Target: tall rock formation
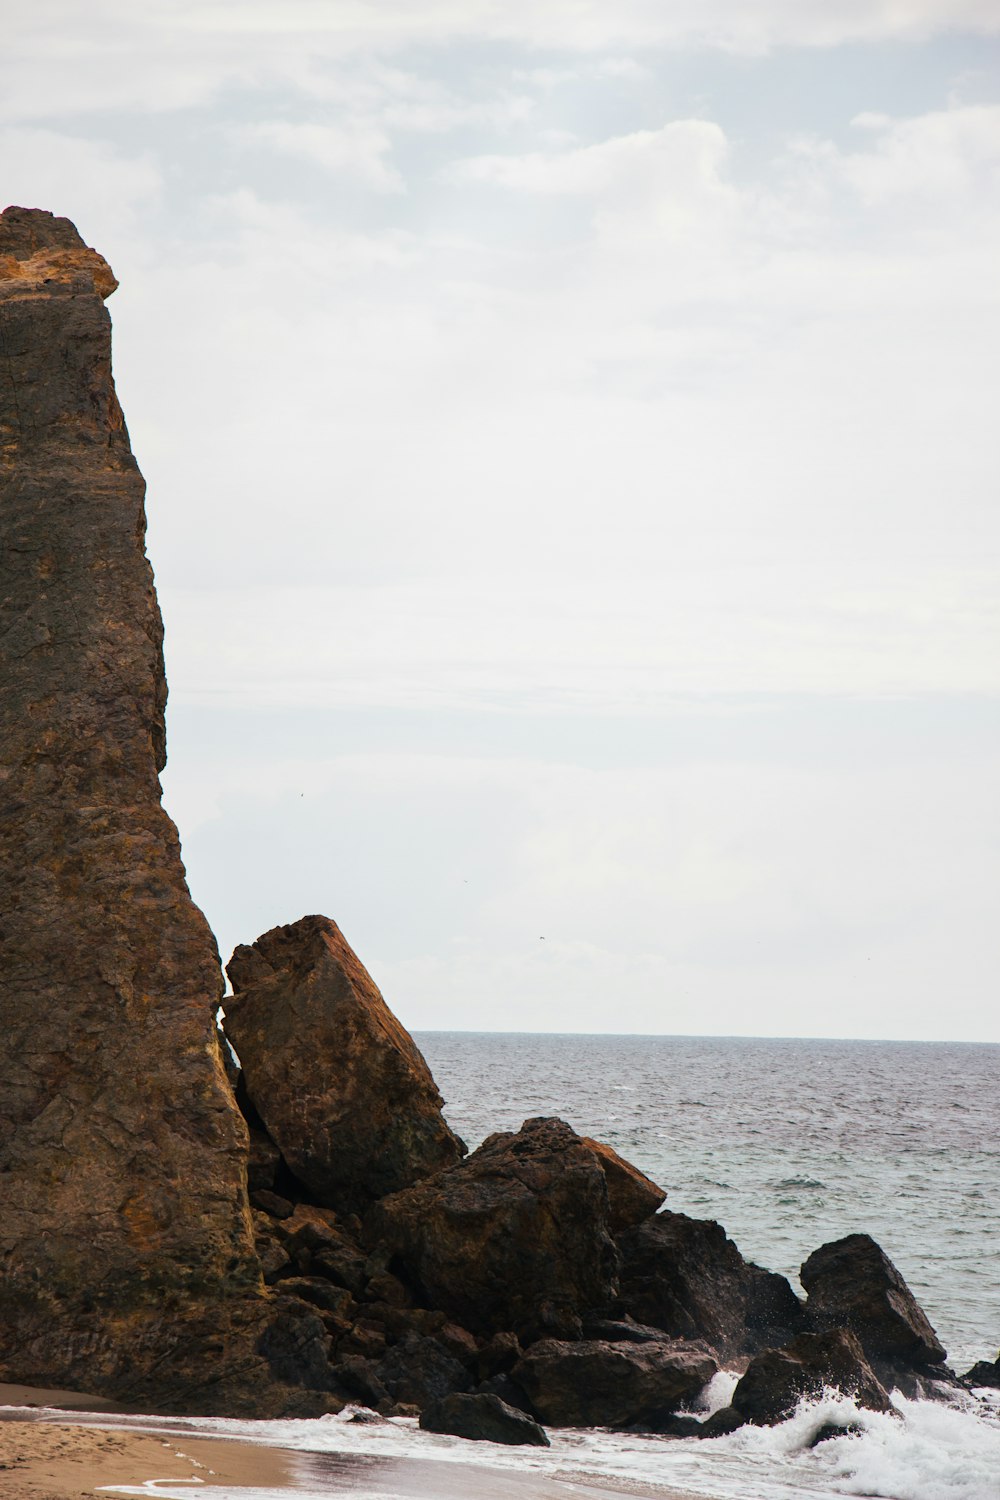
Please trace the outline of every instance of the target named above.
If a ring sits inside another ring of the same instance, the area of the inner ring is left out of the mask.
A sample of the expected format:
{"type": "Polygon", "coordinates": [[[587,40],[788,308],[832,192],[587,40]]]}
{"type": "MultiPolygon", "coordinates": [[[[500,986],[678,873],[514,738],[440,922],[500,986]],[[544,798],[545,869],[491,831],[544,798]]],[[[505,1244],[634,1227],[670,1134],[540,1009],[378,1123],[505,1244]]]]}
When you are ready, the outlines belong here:
{"type": "Polygon", "coordinates": [[[162,625],[144,545],[144,484],[133,457],[111,373],[111,328],[103,301],[118,285],[109,267],[65,218],[14,207],[0,216],[0,1119],[0,1379],[141,1392],[150,1365],[195,1357],[200,1321],[215,1326],[217,1354],[227,1325],[217,1305],[251,1307],[261,1285],[245,1199],[246,1134],[221,1064],[213,1017],[223,988],[215,941],[187,889],[176,829],[161,807],[158,774],[165,762],[162,625]]]}

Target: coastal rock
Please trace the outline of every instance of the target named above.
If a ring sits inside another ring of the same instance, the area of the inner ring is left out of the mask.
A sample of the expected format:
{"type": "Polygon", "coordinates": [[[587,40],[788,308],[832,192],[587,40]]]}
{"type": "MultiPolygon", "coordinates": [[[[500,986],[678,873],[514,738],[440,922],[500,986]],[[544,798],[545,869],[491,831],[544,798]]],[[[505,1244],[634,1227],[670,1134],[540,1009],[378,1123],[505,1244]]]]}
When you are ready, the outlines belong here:
{"type": "Polygon", "coordinates": [[[437,1338],[409,1333],[384,1355],[377,1367],[377,1376],[395,1401],[422,1409],[442,1397],[454,1393],[467,1393],[474,1383],[464,1365],[437,1338]]]}
{"type": "Polygon", "coordinates": [[[847,1329],[839,1328],[822,1334],[801,1334],[782,1349],[767,1351],[753,1358],[733,1393],[732,1406],[746,1422],[756,1425],[774,1425],[792,1414],[801,1398],[820,1394],[825,1388],[830,1387],[852,1397],[857,1405],[876,1412],[891,1412],[893,1408],[889,1397],[866,1358],[859,1339],[847,1329]]]}
{"type": "Polygon", "coordinates": [[[608,1229],[609,1207],[605,1173],[595,1154],[565,1122],[545,1117],[526,1121],[519,1132],[491,1135],[465,1162],[377,1204],[364,1224],[368,1243],[378,1244],[424,1305],[443,1309],[462,1326],[482,1335],[513,1330],[526,1342],[545,1333],[575,1336],[580,1332],[580,1314],[614,1295],[618,1258],[608,1229]]]}
{"type": "Polygon", "coordinates": [[[706,1340],[723,1358],[733,1357],[785,1342],[801,1325],[802,1309],[787,1279],[745,1261],[720,1224],[665,1211],[618,1237],[622,1257],[620,1307],[638,1322],[659,1328],[676,1338],[706,1340]]]}
{"type": "Polygon", "coordinates": [[[50,1386],[73,1386],[176,1407],[226,1405],[230,1370],[245,1410],[248,1385],[268,1374],[254,1347],[268,1321],[245,1191],[247,1135],[226,1075],[214,1018],[223,986],[215,940],[188,892],[176,829],[161,806],[158,774],[165,764],[163,628],[144,546],[144,491],[112,380],[110,322],[103,301],[118,284],[103,258],[87,246],[69,221],[38,210],[10,208],[0,216],[0,875],[2,1086],[0,1097],[0,1379],[50,1386]],[[214,1360],[216,1373],[206,1394],[205,1370],[214,1360]]]}
{"type": "Polygon", "coordinates": [[[540,1425],[522,1412],[511,1407],[496,1395],[481,1393],[477,1394],[453,1394],[433,1403],[422,1411],[419,1424],[422,1429],[434,1432],[451,1434],[475,1441],[487,1441],[511,1445],[550,1446],[548,1437],[540,1425]]]}
{"type": "Polygon", "coordinates": [[[811,1327],[821,1329],[842,1326],[855,1331],[869,1360],[894,1363],[919,1370],[944,1363],[946,1353],[929,1322],[895,1265],[868,1234],[855,1234],[819,1247],[802,1265],[799,1277],[807,1293],[806,1314],[811,1327]]]}
{"type": "Polygon", "coordinates": [[[319,1201],[335,1208],[360,1212],[378,1199],[457,1163],[465,1150],[440,1113],[442,1101],[423,1058],[335,924],[323,916],[311,916],[267,932],[252,945],[237,948],[227,969],[235,993],[226,1000],[225,1031],[240,1058],[247,1095],[292,1173],[319,1201]]]}
{"type": "Polygon", "coordinates": [[[963,1382],[974,1387],[988,1388],[1000,1390],[1000,1358],[994,1362],[983,1361],[977,1362],[962,1378],[963,1382]]]}
{"type": "Polygon", "coordinates": [[[596,1341],[566,1342],[545,1339],[530,1347],[513,1370],[513,1379],[524,1389],[538,1418],[550,1426],[630,1426],[658,1430],[671,1418],[677,1406],[693,1399],[717,1372],[717,1362],[704,1348],[664,1339],[657,1344],[611,1343],[596,1341]]]}
{"type": "Polygon", "coordinates": [[[605,1174],[609,1201],[609,1221],[611,1232],[615,1235],[635,1226],[656,1213],[666,1199],[666,1193],[634,1166],[625,1160],[610,1146],[583,1136],[583,1143],[595,1153],[605,1174]]]}

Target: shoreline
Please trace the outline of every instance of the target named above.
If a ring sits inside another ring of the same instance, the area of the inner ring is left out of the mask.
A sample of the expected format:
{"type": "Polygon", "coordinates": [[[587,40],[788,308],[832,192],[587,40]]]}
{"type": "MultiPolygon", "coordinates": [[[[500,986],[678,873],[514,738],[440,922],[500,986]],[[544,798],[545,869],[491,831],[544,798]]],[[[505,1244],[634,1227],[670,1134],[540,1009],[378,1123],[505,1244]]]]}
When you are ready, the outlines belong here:
{"type": "MultiPolygon", "coordinates": [[[[163,1496],[199,1494],[212,1500],[249,1488],[280,1500],[305,1492],[362,1497],[370,1492],[400,1500],[489,1500],[566,1500],[584,1490],[589,1500],[705,1500],[683,1489],[598,1476],[547,1474],[493,1467],[489,1461],[492,1444],[471,1444],[467,1461],[292,1449],[236,1437],[144,1431],[134,1425],[115,1427],[115,1416],[127,1415],[119,1405],[82,1393],[0,1384],[0,1500],[90,1500],[115,1486],[139,1494],[147,1483],[161,1481],[163,1496]]],[[[171,1419],[149,1415],[151,1427],[171,1419]]]]}

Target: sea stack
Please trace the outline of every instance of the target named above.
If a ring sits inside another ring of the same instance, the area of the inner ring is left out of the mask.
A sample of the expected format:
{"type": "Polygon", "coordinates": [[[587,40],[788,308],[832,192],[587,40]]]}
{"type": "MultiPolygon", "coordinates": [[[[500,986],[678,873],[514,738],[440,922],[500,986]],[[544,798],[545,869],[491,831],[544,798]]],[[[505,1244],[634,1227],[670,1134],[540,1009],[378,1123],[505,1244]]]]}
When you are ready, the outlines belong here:
{"type": "Polygon", "coordinates": [[[214,1020],[223,984],[214,937],[188,892],[176,828],[163,809],[158,775],[165,762],[163,629],[145,549],[144,483],[132,454],[111,371],[111,325],[103,301],[118,285],[109,267],[64,217],[12,207],[0,216],[0,1031],[0,1379],[119,1392],[143,1389],[147,1367],[198,1363],[198,1337],[213,1325],[216,1354],[228,1320],[217,1309],[234,1298],[246,1308],[261,1284],[246,1202],[246,1132],[222,1067],[214,1020]]]}

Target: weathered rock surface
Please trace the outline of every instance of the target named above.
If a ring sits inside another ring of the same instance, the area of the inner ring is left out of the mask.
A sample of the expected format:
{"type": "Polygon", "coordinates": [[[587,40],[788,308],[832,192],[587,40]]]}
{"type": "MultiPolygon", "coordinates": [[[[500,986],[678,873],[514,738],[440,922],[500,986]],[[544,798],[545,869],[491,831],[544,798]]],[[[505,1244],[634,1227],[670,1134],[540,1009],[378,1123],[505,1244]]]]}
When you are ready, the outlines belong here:
{"type": "Polygon", "coordinates": [[[893,1411],[888,1394],[877,1378],[856,1336],[847,1329],[839,1328],[822,1334],[801,1334],[781,1350],[769,1350],[753,1358],[733,1393],[732,1406],[745,1421],[757,1425],[773,1425],[791,1416],[800,1398],[820,1394],[827,1386],[852,1397],[859,1406],[878,1412],[893,1411]]]}
{"type": "Polygon", "coordinates": [[[1000,1390],[1000,1357],[995,1362],[979,1361],[962,1377],[963,1381],[970,1386],[996,1389],[1000,1390]]]}
{"type": "Polygon", "coordinates": [[[921,1370],[941,1364],[947,1356],[931,1325],[894,1264],[869,1235],[855,1234],[819,1247],[801,1267],[800,1277],[807,1294],[806,1314],[811,1327],[819,1329],[841,1326],[854,1330],[869,1359],[921,1370]]]}
{"type": "Polygon", "coordinates": [[[664,1211],[619,1237],[618,1244],[622,1255],[620,1307],[640,1323],[660,1328],[675,1338],[706,1340],[723,1358],[742,1355],[785,1342],[801,1325],[802,1308],[786,1278],[747,1263],[719,1223],[692,1219],[684,1215],[664,1211]]]}
{"type": "Polygon", "coordinates": [[[580,1332],[580,1314],[615,1294],[618,1257],[608,1229],[609,1205],[604,1169],[594,1152],[561,1120],[541,1118],[526,1121],[519,1132],[493,1135],[460,1165],[380,1202],[365,1221],[366,1239],[381,1246],[424,1304],[441,1308],[463,1326],[481,1334],[513,1330],[526,1341],[545,1333],[573,1336],[580,1332]]]}
{"type": "Polygon", "coordinates": [[[656,1213],[666,1199],[666,1193],[633,1165],[621,1157],[611,1146],[584,1136],[582,1142],[596,1154],[605,1174],[609,1200],[609,1222],[612,1233],[616,1235],[637,1225],[656,1213]]]}
{"type": "Polygon", "coordinates": [[[665,1339],[658,1343],[611,1343],[596,1341],[565,1342],[545,1339],[529,1348],[513,1370],[513,1378],[525,1391],[538,1418],[553,1426],[637,1426],[657,1430],[668,1424],[677,1405],[692,1400],[717,1372],[717,1362],[704,1348],[665,1339]]]}
{"type": "Polygon", "coordinates": [[[433,1432],[453,1434],[471,1440],[517,1445],[550,1446],[549,1439],[540,1425],[522,1412],[510,1406],[495,1394],[452,1394],[432,1403],[421,1412],[419,1427],[433,1432]]]}
{"type": "Polygon", "coordinates": [[[225,1031],[240,1058],[247,1094],[290,1170],[320,1201],[338,1209],[361,1211],[377,1200],[460,1161],[465,1148],[443,1120],[441,1099],[425,1061],[337,927],[326,917],[312,916],[265,933],[254,945],[238,947],[227,969],[235,994],[226,1001],[225,1031]]]}
{"type": "Polygon", "coordinates": [[[260,1362],[251,1347],[262,1310],[247,1303],[261,1288],[245,1193],[246,1128],[232,1102],[214,1022],[223,984],[214,939],[188,893],[176,829],[161,806],[158,774],[165,761],[162,625],[144,547],[144,484],[133,457],[112,378],[110,322],[102,301],[118,284],[102,257],[86,246],[70,222],[40,211],[10,208],[0,218],[0,883],[2,1077],[0,1081],[0,1371],[7,1380],[114,1392],[155,1390],[159,1404],[211,1403],[206,1340],[245,1373],[260,1362]]]}

